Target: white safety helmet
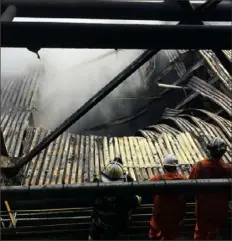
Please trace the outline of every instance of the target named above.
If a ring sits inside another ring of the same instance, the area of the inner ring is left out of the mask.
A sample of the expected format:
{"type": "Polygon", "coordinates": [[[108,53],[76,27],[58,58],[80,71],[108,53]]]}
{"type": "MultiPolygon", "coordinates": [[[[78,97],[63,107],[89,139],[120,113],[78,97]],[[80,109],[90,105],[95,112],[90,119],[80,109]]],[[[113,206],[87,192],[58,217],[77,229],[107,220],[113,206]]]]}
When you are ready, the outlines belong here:
{"type": "Polygon", "coordinates": [[[171,154],[170,154],[166,156],[165,155],[163,165],[169,167],[169,166],[172,167],[177,167],[178,165],[178,160],[176,156],[171,154]]]}

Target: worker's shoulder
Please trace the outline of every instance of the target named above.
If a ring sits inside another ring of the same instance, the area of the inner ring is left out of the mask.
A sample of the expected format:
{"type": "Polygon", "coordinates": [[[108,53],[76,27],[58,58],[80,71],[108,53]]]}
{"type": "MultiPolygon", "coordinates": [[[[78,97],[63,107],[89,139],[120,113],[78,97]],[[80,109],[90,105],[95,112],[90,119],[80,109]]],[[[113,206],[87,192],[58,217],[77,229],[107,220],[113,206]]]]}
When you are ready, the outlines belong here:
{"type": "Polygon", "coordinates": [[[199,165],[203,165],[202,166],[206,165],[209,161],[209,159],[205,158],[201,160],[200,160],[193,165],[193,168],[199,167],[199,165]]]}
{"type": "Polygon", "coordinates": [[[162,174],[160,175],[155,175],[148,181],[157,181],[162,180],[160,179],[164,176],[162,174]]]}
{"type": "Polygon", "coordinates": [[[178,175],[180,176],[180,179],[186,180],[187,178],[187,176],[183,174],[178,175]]]}

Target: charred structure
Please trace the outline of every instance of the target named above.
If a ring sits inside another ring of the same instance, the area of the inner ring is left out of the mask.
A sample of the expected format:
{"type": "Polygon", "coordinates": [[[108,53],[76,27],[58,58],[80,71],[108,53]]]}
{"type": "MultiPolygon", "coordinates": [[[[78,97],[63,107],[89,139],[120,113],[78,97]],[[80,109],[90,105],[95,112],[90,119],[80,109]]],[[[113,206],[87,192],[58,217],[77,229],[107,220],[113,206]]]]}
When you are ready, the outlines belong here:
{"type": "MultiPolygon", "coordinates": [[[[152,50],[147,50],[57,128],[53,132],[40,127],[35,127],[33,122],[34,104],[37,94],[37,80],[34,74],[29,76],[20,83],[8,82],[1,90],[2,94],[1,109],[1,147],[1,172],[6,176],[0,176],[7,186],[1,189],[6,200],[1,200],[6,209],[1,211],[2,237],[10,239],[15,237],[19,239],[55,236],[60,238],[68,233],[72,239],[86,238],[89,222],[91,207],[83,207],[84,200],[88,199],[88,191],[95,187],[89,184],[111,159],[120,156],[127,171],[139,184],[134,185],[141,191],[145,186],[148,190],[150,185],[142,183],[156,174],[163,173],[163,165],[161,161],[165,154],[172,153],[176,155],[181,162],[178,171],[188,176],[192,165],[207,155],[206,144],[210,138],[220,136],[227,143],[228,148],[223,160],[226,163],[231,163],[231,76],[227,69],[229,62],[231,65],[230,30],[226,27],[219,28],[202,26],[191,26],[188,30],[188,25],[175,26],[175,31],[182,31],[191,32],[192,30],[209,31],[212,37],[221,32],[227,34],[224,42],[219,42],[215,45],[213,40],[209,47],[214,50],[188,50],[194,48],[206,48],[208,40],[188,41],[183,45],[185,41],[170,43],[162,46],[161,36],[158,46],[178,48],[186,48],[186,50],[162,50],[167,57],[168,63],[162,71],[157,73],[154,68],[154,64],[149,65],[149,61],[156,54],[154,61],[158,61],[160,49],[152,50]],[[134,116],[97,126],[80,135],[69,133],[67,129],[135,71],[141,74],[146,78],[146,83],[150,92],[159,98],[146,103],[141,109],[135,111],[134,116]],[[98,136],[98,130],[115,127],[114,131],[129,120],[131,125],[138,126],[140,121],[146,122],[146,127],[139,127],[134,136],[98,136]],[[6,181],[8,170],[14,170],[16,174],[20,175],[20,183],[15,182],[16,175],[6,181]],[[72,188],[77,191],[80,186],[79,193],[83,190],[81,198],[72,194],[72,188]],[[69,196],[58,197],[59,192],[69,192],[69,196]],[[155,110],[160,118],[151,118],[155,110]],[[40,200],[43,194],[46,199],[40,200]],[[77,208],[77,198],[80,204],[77,208]],[[50,194],[57,192],[54,197],[50,194]]],[[[147,219],[151,212],[151,207],[149,198],[147,204],[136,210],[131,221],[129,230],[120,237],[123,239],[143,239],[147,232],[147,219]]],[[[9,37],[12,32],[17,36],[17,25],[22,29],[31,28],[34,24],[19,24],[9,23],[13,19],[8,17],[3,26],[6,36],[3,41],[3,46],[23,46],[28,43],[9,37]]],[[[19,16],[30,13],[37,17],[44,5],[39,3],[40,10],[29,11],[31,7],[35,9],[36,0],[30,2],[25,0],[15,1],[6,0],[1,3],[5,8],[12,3],[19,12],[19,16]]],[[[202,25],[203,13],[211,7],[215,8],[213,0],[197,7],[188,20],[185,15],[179,24],[188,23],[202,25]]],[[[194,224],[193,211],[193,205],[190,201],[186,217],[185,230],[181,236],[188,238],[194,224]]],[[[193,187],[201,186],[219,189],[222,184],[228,192],[231,186],[231,180],[217,180],[212,186],[209,179],[208,183],[190,182],[193,187]]],[[[97,47],[129,47],[125,41],[104,44],[100,36],[97,47]]],[[[154,46],[151,40],[133,45],[143,48],[154,46]]],[[[231,216],[221,234],[226,236],[230,232],[231,216]]],[[[160,190],[170,190],[172,183],[160,182],[160,190]]],[[[180,185],[185,189],[189,181],[184,183],[173,184],[177,190],[180,185]]],[[[52,26],[44,24],[45,28],[57,30],[60,24],[52,26]]],[[[61,0],[57,3],[57,9],[62,6],[69,7],[61,0]]],[[[121,187],[108,186],[101,189],[117,190],[121,187]]],[[[49,44],[54,47],[60,44],[53,39],[49,44]]],[[[84,40],[74,46],[79,47],[84,47],[84,40]]],[[[43,47],[42,43],[38,41],[33,47],[43,47]]],[[[65,43],[65,47],[75,42],[70,40],[65,43]]],[[[91,1],[86,5],[81,1],[83,7],[87,9],[91,1]]],[[[131,192],[133,187],[133,183],[127,186],[131,192]]],[[[162,32],[162,27],[158,26],[154,28],[162,32]]],[[[132,1],[135,7],[140,4],[136,1],[132,1]]],[[[118,1],[110,1],[117,6],[118,1]]],[[[73,5],[77,6],[75,1],[70,1],[73,5]]],[[[51,16],[55,14],[50,7],[51,16]]],[[[221,11],[226,11],[221,4],[221,11]]],[[[101,184],[94,191],[100,190],[101,184]]],[[[166,25],[163,29],[170,30],[166,25]]],[[[38,29],[43,25],[37,24],[38,29]]],[[[89,46],[95,47],[89,42],[89,46]]],[[[147,36],[151,34],[148,30],[147,36]]],[[[42,67],[38,72],[43,71],[42,67]]],[[[47,4],[52,4],[47,0],[47,4]]]]}

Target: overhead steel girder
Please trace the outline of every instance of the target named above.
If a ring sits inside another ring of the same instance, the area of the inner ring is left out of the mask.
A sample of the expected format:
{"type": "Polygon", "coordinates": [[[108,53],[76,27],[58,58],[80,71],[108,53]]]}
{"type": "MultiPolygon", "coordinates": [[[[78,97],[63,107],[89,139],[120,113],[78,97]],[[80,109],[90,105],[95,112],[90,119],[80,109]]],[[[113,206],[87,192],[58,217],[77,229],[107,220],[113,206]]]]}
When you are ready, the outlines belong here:
{"type": "MultiPolygon", "coordinates": [[[[18,9],[17,17],[29,17],[62,18],[81,18],[104,19],[126,19],[149,20],[179,21],[183,17],[183,13],[180,7],[172,1],[168,2],[129,0],[38,0],[1,0],[1,4],[2,12],[8,5],[15,5],[18,9]]],[[[205,15],[201,20],[208,21],[231,21],[231,2],[227,0],[222,2],[214,12],[205,15]]],[[[202,3],[193,3],[194,8],[199,7],[202,3]]]]}
{"type": "Polygon", "coordinates": [[[87,197],[90,199],[102,194],[107,195],[118,194],[123,195],[132,194],[147,195],[150,193],[155,193],[160,194],[164,193],[183,194],[193,194],[204,192],[204,193],[213,192],[222,192],[231,193],[232,185],[232,179],[201,179],[197,180],[162,181],[152,182],[139,182],[119,183],[115,182],[107,183],[76,184],[66,185],[37,186],[5,186],[1,187],[1,196],[3,200],[11,200],[12,198],[15,200],[26,200],[31,199],[35,200],[39,199],[63,197],[70,198],[74,196],[79,197],[87,197]]]}
{"type": "Polygon", "coordinates": [[[111,48],[128,49],[209,49],[231,49],[231,26],[215,26],[209,25],[205,26],[191,25],[153,25],[145,24],[141,25],[135,24],[109,24],[87,23],[65,23],[11,22],[4,22],[1,24],[2,32],[1,47],[29,47],[38,46],[42,48],[96,48],[107,49],[111,48]]]}

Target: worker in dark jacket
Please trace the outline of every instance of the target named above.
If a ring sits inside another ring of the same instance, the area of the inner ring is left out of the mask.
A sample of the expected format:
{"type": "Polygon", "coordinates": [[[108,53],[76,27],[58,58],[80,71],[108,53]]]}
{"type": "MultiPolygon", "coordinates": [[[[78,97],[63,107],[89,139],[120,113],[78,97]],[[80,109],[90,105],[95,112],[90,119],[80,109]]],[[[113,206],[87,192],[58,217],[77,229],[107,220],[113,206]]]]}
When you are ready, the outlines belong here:
{"type": "MultiPolygon", "coordinates": [[[[150,220],[150,225],[149,238],[152,240],[173,240],[177,238],[179,234],[180,228],[185,214],[186,200],[184,195],[170,195],[154,195],[154,201],[153,214],[150,220]]],[[[149,181],[173,180],[181,180],[188,179],[183,175],[178,174],[177,170],[178,162],[177,158],[173,155],[167,155],[164,159],[164,163],[163,165],[165,174],[160,175],[156,175],[149,181]]]]}
{"type": "MultiPolygon", "coordinates": [[[[128,220],[130,216],[131,210],[139,206],[142,200],[140,196],[132,195],[127,196],[123,194],[124,195],[106,196],[101,196],[97,198],[94,202],[93,212],[92,217],[92,222],[89,240],[99,240],[101,239],[116,240],[119,232],[126,228],[128,220]]],[[[100,177],[96,178],[95,177],[95,181],[104,182],[124,182],[128,181],[127,176],[125,172],[121,163],[116,160],[110,162],[101,173],[100,177]]]]}
{"type": "MultiPolygon", "coordinates": [[[[196,197],[196,204],[195,208],[196,218],[196,222],[194,238],[196,240],[216,240],[217,235],[220,227],[224,222],[228,215],[229,203],[229,198],[227,194],[218,193],[206,194],[198,194],[196,197]]],[[[223,139],[217,137],[213,139],[209,142],[207,147],[209,153],[209,157],[199,162],[194,165],[189,177],[191,179],[202,179],[225,178],[232,178],[232,172],[231,165],[225,164],[222,160],[222,156],[226,153],[227,146],[223,139]]]]}

